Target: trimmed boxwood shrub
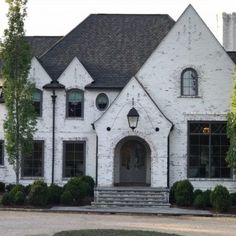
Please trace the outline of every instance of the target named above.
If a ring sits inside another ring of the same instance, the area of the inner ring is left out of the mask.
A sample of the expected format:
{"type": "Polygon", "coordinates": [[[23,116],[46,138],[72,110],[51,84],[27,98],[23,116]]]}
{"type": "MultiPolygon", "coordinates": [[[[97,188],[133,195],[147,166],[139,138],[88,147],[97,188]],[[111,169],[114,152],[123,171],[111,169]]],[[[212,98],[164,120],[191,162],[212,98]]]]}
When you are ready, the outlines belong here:
{"type": "Polygon", "coordinates": [[[232,193],[230,194],[232,202],[232,206],[236,206],[236,193],[232,193]]]}
{"type": "Polygon", "coordinates": [[[69,191],[64,191],[61,196],[60,198],[60,202],[65,205],[73,205],[74,201],[73,203],[73,197],[71,192],[69,191]]]}
{"type": "Polygon", "coordinates": [[[214,210],[218,212],[223,212],[228,210],[231,206],[231,198],[229,192],[226,187],[225,187],[221,185],[217,185],[213,191],[212,192],[210,197],[211,199],[211,203],[213,207],[214,210]]]}
{"type": "Polygon", "coordinates": [[[29,194],[31,186],[31,184],[28,185],[27,185],[24,187],[24,191],[26,196],[29,194]]]}
{"type": "Polygon", "coordinates": [[[199,193],[201,194],[198,194],[195,198],[193,203],[194,207],[198,208],[203,209],[206,207],[206,203],[205,198],[203,193],[199,193]]]}
{"type": "Polygon", "coordinates": [[[16,205],[23,205],[25,203],[26,197],[25,193],[21,191],[17,191],[14,197],[14,200],[13,200],[16,205]]]}
{"type": "Polygon", "coordinates": [[[177,185],[175,192],[175,196],[176,202],[178,206],[191,206],[193,202],[193,187],[189,180],[182,180],[184,181],[179,181],[179,183],[177,185]]]}
{"type": "Polygon", "coordinates": [[[175,194],[176,188],[179,182],[180,181],[178,181],[174,183],[170,189],[169,198],[170,203],[172,204],[176,203],[175,194]]]}
{"type": "Polygon", "coordinates": [[[35,206],[43,206],[47,205],[48,201],[48,189],[47,184],[42,181],[38,180],[39,181],[36,181],[32,184],[28,198],[30,204],[34,205],[35,206]]]}
{"type": "Polygon", "coordinates": [[[91,193],[91,189],[88,183],[83,181],[82,181],[80,177],[73,177],[75,178],[71,178],[65,186],[64,189],[64,191],[68,191],[72,194],[73,198],[73,202],[76,203],[81,199],[87,196],[91,193]]]}
{"type": "Polygon", "coordinates": [[[1,182],[0,183],[0,192],[5,192],[5,183],[1,182]]]}
{"type": "Polygon", "coordinates": [[[18,191],[22,192],[26,191],[25,190],[24,186],[19,184],[20,185],[14,185],[11,189],[9,193],[11,204],[15,204],[15,198],[16,194],[18,191]]]}
{"type": "Polygon", "coordinates": [[[81,176],[80,179],[81,180],[89,184],[90,187],[93,191],[95,184],[94,179],[90,176],[81,176]]]}
{"type": "Polygon", "coordinates": [[[60,203],[60,199],[63,191],[63,188],[57,185],[53,184],[48,187],[48,191],[49,195],[48,202],[52,204],[56,204],[60,203]]]}
{"type": "Polygon", "coordinates": [[[1,201],[2,205],[8,206],[11,205],[12,201],[12,200],[9,193],[7,192],[3,194],[2,199],[1,201]]]}
{"type": "Polygon", "coordinates": [[[9,192],[17,185],[15,184],[9,184],[5,186],[5,190],[8,192],[9,192]]]}
{"type": "Polygon", "coordinates": [[[203,192],[204,202],[205,200],[205,206],[210,208],[211,206],[212,208],[211,199],[210,201],[210,196],[212,191],[211,190],[207,190],[203,192]]]}
{"type": "Polygon", "coordinates": [[[199,195],[203,193],[203,191],[199,189],[196,189],[195,191],[194,189],[193,198],[195,201],[195,198],[199,195]]]}

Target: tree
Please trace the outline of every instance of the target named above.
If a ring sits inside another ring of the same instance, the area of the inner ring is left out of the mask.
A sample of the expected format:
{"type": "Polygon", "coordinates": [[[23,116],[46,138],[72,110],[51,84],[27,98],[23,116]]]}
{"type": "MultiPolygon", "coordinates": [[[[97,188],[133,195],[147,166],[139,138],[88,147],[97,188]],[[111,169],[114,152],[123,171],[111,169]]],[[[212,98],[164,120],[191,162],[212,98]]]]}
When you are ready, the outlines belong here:
{"type": "Polygon", "coordinates": [[[36,117],[33,105],[33,94],[35,87],[33,83],[28,80],[28,75],[30,67],[31,57],[29,47],[25,39],[24,22],[26,15],[26,8],[27,0],[6,0],[9,6],[8,16],[8,28],[4,32],[4,39],[0,46],[0,54],[3,65],[2,72],[4,80],[4,85],[3,94],[7,112],[7,116],[4,122],[5,141],[5,145],[8,156],[9,163],[12,164],[16,174],[16,182],[18,185],[21,166],[21,158],[25,155],[30,154],[32,150],[33,139],[33,135],[35,131],[36,121],[36,117]]]}
{"type": "MultiPolygon", "coordinates": [[[[227,133],[230,140],[230,145],[229,149],[227,153],[227,157],[226,159],[229,164],[233,169],[235,174],[236,174],[236,83],[234,83],[233,93],[231,103],[231,113],[230,111],[227,115],[227,133]]],[[[236,72],[235,70],[234,82],[236,82],[236,72]]]]}

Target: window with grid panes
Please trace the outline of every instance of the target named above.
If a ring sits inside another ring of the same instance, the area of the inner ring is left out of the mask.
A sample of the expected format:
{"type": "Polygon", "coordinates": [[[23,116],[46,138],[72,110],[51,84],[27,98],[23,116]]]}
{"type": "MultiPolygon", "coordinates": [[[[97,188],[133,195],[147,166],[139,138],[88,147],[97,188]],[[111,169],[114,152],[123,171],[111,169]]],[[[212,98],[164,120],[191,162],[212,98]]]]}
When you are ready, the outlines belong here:
{"type": "Polygon", "coordinates": [[[70,177],[81,176],[85,174],[85,142],[83,141],[79,141],[73,142],[69,141],[65,141],[63,145],[64,147],[64,156],[63,175],[65,178],[70,177]]]}
{"type": "Polygon", "coordinates": [[[188,125],[188,174],[188,178],[231,178],[231,168],[229,168],[226,161],[226,157],[229,146],[229,140],[226,133],[226,122],[189,122],[188,125]]]}

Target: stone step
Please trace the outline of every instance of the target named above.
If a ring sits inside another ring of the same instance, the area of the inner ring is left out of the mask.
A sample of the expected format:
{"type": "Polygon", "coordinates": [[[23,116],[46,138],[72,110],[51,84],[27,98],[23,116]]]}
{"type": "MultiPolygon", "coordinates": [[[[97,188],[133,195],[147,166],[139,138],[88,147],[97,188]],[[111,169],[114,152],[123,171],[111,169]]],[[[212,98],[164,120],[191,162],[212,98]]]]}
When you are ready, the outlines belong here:
{"type": "Polygon", "coordinates": [[[99,196],[97,197],[96,198],[97,201],[104,200],[102,201],[107,200],[122,200],[137,201],[135,200],[143,201],[147,200],[152,201],[161,201],[165,200],[165,197],[152,198],[148,197],[121,197],[123,196],[119,197],[108,197],[110,196],[104,197],[99,196]]]}
{"type": "MultiPolygon", "coordinates": [[[[115,192],[111,192],[105,191],[107,192],[99,192],[99,195],[108,195],[106,194],[113,195],[137,195],[141,196],[144,195],[144,196],[148,195],[153,196],[160,195],[164,195],[163,193],[157,192],[158,193],[152,192],[145,192],[147,193],[143,192],[142,193],[136,192],[119,192],[121,191],[115,192]]],[[[96,194],[96,191],[95,192],[96,194]]]]}
{"type": "Polygon", "coordinates": [[[98,207],[170,207],[170,204],[168,203],[133,203],[115,202],[109,203],[111,202],[92,202],[92,205],[98,207]]]}
{"type": "Polygon", "coordinates": [[[128,199],[130,200],[125,199],[127,200],[123,199],[115,199],[111,200],[113,199],[107,200],[108,199],[102,200],[104,199],[100,199],[96,202],[103,203],[134,203],[132,204],[141,203],[146,203],[144,204],[148,203],[152,204],[159,203],[165,203],[165,201],[153,200],[134,200],[128,199]]]}

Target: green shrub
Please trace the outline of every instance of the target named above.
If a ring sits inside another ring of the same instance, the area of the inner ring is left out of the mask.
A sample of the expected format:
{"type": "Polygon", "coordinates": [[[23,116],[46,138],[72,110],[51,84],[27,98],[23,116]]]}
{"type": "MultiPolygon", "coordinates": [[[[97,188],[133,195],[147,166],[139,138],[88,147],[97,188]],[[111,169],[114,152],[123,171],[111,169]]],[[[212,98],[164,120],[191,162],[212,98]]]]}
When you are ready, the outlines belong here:
{"type": "Polygon", "coordinates": [[[195,198],[193,203],[194,207],[198,208],[203,209],[206,207],[206,203],[205,200],[204,195],[205,194],[202,193],[198,194],[195,198]]]}
{"type": "Polygon", "coordinates": [[[203,192],[204,202],[205,200],[205,206],[208,207],[212,207],[211,200],[210,201],[210,196],[212,191],[211,190],[207,190],[203,192]]]}
{"type": "Polygon", "coordinates": [[[36,181],[32,184],[28,198],[29,199],[29,203],[35,206],[43,206],[47,205],[48,201],[48,189],[47,184],[42,181],[36,181]]]}
{"type": "Polygon", "coordinates": [[[195,199],[198,195],[203,193],[202,190],[198,189],[196,189],[193,194],[193,198],[195,201],[195,199]]]}
{"type": "Polygon", "coordinates": [[[48,187],[49,197],[48,202],[52,204],[56,204],[60,203],[60,199],[63,191],[63,188],[57,185],[53,184],[48,187]]]}
{"type": "Polygon", "coordinates": [[[27,185],[26,185],[24,189],[26,191],[24,191],[27,197],[28,193],[29,194],[31,186],[31,184],[27,185]]]}
{"type": "Polygon", "coordinates": [[[90,188],[93,190],[95,185],[94,179],[90,176],[82,176],[81,175],[80,180],[85,182],[89,184],[90,188]]]}
{"type": "Polygon", "coordinates": [[[78,201],[80,196],[79,181],[80,183],[79,177],[73,177],[75,178],[71,178],[67,183],[64,188],[64,192],[70,192],[73,198],[73,201],[78,201]]]}
{"type": "Polygon", "coordinates": [[[60,201],[62,204],[67,205],[73,205],[73,197],[71,192],[69,191],[64,191],[61,196],[60,201]]]}
{"type": "Polygon", "coordinates": [[[170,189],[169,198],[170,203],[172,204],[176,203],[175,194],[176,188],[179,182],[180,181],[178,181],[174,183],[170,189]]]}
{"type": "Polygon", "coordinates": [[[236,206],[236,193],[232,193],[230,194],[232,202],[232,206],[236,206]]]}
{"type": "Polygon", "coordinates": [[[228,189],[223,186],[219,185],[215,187],[215,188],[212,192],[210,197],[212,206],[213,206],[213,209],[218,212],[223,212],[228,210],[231,206],[231,199],[228,189]]]}
{"type": "Polygon", "coordinates": [[[7,192],[3,194],[2,199],[1,201],[2,205],[8,206],[12,204],[12,200],[9,193],[7,192]]]}
{"type": "Polygon", "coordinates": [[[14,197],[14,200],[13,200],[16,205],[23,205],[25,202],[26,198],[25,193],[21,191],[17,191],[14,197]]]}
{"type": "Polygon", "coordinates": [[[22,192],[26,191],[25,190],[24,186],[19,184],[20,185],[14,185],[13,188],[12,187],[9,193],[11,201],[11,205],[12,204],[16,203],[14,202],[15,196],[18,191],[22,192]]]}
{"type": "Polygon", "coordinates": [[[5,192],[5,183],[1,182],[0,183],[0,192],[5,192]]]}
{"type": "Polygon", "coordinates": [[[179,183],[177,185],[175,193],[175,197],[177,205],[182,206],[191,206],[193,202],[193,187],[189,180],[182,180],[184,181],[179,181],[179,183]]]}
{"type": "Polygon", "coordinates": [[[8,192],[10,192],[12,189],[13,188],[17,185],[15,184],[9,184],[5,186],[5,190],[8,192]]]}

